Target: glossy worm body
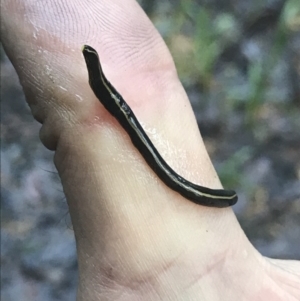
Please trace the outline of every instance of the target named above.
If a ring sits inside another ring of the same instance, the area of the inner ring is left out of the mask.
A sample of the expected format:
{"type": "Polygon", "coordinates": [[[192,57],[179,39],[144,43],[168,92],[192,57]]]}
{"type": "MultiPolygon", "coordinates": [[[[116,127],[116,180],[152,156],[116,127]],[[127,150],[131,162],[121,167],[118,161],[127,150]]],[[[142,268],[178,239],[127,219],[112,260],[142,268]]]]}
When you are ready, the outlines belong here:
{"type": "Polygon", "coordinates": [[[96,96],[109,113],[115,117],[131,138],[133,144],[139,151],[147,163],[157,175],[167,186],[180,194],[187,199],[197,204],[212,207],[226,207],[234,205],[237,201],[237,195],[233,190],[212,189],[201,186],[190,182],[179,175],[168,165],[159,153],[141,126],[131,109],[122,97],[106,78],[102,70],[98,54],[92,47],[85,45],[82,50],[87,66],[89,77],[89,84],[96,96]]]}

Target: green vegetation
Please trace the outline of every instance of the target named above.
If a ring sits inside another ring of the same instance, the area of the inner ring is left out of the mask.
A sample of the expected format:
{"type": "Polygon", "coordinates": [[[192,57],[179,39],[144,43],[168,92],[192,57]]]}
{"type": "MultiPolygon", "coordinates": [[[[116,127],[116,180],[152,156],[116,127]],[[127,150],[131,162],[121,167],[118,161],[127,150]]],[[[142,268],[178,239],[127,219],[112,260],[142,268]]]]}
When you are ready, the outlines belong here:
{"type": "MultiPolygon", "coordinates": [[[[252,139],[249,143],[255,149],[255,142],[258,146],[270,137],[270,121],[276,120],[278,114],[290,111],[289,118],[295,108],[288,92],[282,92],[278,85],[284,85],[282,78],[286,62],[287,50],[292,36],[295,32],[300,30],[300,11],[299,0],[287,0],[275,22],[265,17],[269,12],[259,0],[255,10],[255,16],[245,11],[245,17],[241,17],[234,11],[222,11],[210,3],[203,5],[191,0],[178,0],[177,3],[164,10],[162,15],[156,15],[154,21],[158,20],[160,30],[168,45],[174,59],[180,79],[186,88],[197,90],[201,93],[201,106],[202,114],[208,106],[214,106],[218,112],[216,116],[222,125],[230,124],[235,120],[237,127],[236,131],[247,131],[252,139]],[[224,60],[222,55],[228,47],[230,59],[224,60]],[[244,56],[244,61],[239,60],[238,55],[244,56]],[[248,32],[246,26],[250,26],[248,32]]],[[[242,184],[240,179],[247,178],[240,175],[243,165],[252,157],[252,150],[239,144],[235,137],[225,134],[229,144],[233,144],[240,150],[235,153],[226,161],[218,172],[225,186],[234,187],[242,184]]]]}

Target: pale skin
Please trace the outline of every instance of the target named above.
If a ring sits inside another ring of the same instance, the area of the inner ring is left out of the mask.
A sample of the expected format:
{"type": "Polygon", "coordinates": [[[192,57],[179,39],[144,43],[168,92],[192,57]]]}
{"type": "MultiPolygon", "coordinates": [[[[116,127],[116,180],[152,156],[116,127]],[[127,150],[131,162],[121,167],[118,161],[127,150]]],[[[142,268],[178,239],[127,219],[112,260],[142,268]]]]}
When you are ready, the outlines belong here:
{"type": "Polygon", "coordinates": [[[242,300],[300,301],[300,262],[269,259],[259,254],[247,239],[231,209],[209,208],[193,204],[164,185],[155,175],[132,144],[127,134],[116,121],[102,106],[95,97],[88,84],[86,67],[81,52],[81,46],[86,43],[97,49],[106,75],[123,96],[134,111],[154,143],[170,165],[181,175],[195,183],[218,189],[221,185],[208,156],[187,97],[177,76],[173,61],[163,41],[147,17],[134,0],[107,0],[87,2],[82,0],[69,1],[59,0],[45,1],[21,0],[1,1],[1,37],[4,48],[17,71],[33,115],[42,125],[40,137],[45,146],[55,151],[54,161],[60,175],[69,207],[77,243],[79,271],[78,301],[119,300],[180,300],[223,301],[242,300]]]}

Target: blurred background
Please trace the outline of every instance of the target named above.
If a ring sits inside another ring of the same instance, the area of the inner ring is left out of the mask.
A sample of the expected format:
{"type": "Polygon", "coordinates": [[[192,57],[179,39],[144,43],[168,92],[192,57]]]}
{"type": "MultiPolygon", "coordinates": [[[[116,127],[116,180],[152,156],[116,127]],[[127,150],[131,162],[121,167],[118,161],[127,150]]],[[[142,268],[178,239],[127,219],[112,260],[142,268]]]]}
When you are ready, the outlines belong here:
{"type": "MultiPolygon", "coordinates": [[[[149,1],[145,0],[140,3],[168,45],[176,64],[180,78],[188,94],[207,148],[224,186],[235,189],[239,196],[239,203],[233,208],[246,234],[254,245],[263,255],[283,259],[300,259],[300,5],[299,0],[195,0],[149,1]]],[[[40,125],[33,119],[27,105],[15,71],[1,48],[1,254],[1,300],[45,300],[75,300],[77,280],[77,263],[74,237],[66,203],[58,175],[53,164],[53,153],[44,148],[39,139],[40,125]]]]}

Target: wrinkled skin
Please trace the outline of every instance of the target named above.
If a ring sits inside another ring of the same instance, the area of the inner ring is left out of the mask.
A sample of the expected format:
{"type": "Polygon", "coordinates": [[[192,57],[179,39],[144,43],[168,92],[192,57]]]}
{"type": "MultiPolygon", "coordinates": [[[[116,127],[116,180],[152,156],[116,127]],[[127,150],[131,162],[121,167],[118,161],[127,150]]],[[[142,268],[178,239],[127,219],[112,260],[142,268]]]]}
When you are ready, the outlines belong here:
{"type": "Polygon", "coordinates": [[[162,39],[137,3],[131,0],[74,1],[54,0],[35,1],[31,0],[3,0],[1,4],[1,37],[4,48],[17,71],[33,115],[42,125],[40,137],[46,147],[55,151],[55,163],[62,181],[69,207],[76,237],[80,275],[77,301],[114,300],[179,300],[224,301],[241,300],[300,301],[300,262],[268,259],[260,255],[249,242],[239,225],[231,209],[216,209],[195,205],[169,189],[158,179],[134,147],[126,133],[95,98],[88,84],[86,67],[81,52],[81,46],[86,43],[97,49],[106,75],[130,105],[158,149],[173,168],[186,178],[201,185],[217,188],[221,186],[206,151],[187,97],[178,79],[173,61],[162,39]]]}

